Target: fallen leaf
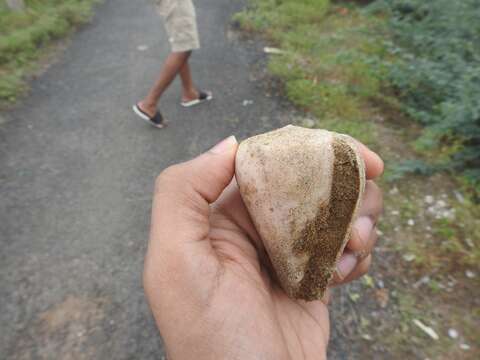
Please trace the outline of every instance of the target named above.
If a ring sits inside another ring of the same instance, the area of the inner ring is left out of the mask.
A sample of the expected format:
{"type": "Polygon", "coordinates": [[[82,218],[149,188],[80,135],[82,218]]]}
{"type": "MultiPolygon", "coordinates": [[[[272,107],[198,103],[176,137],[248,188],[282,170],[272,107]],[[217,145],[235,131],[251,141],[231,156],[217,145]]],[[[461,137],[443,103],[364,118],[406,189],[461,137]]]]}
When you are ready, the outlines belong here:
{"type": "Polygon", "coordinates": [[[372,337],[368,334],[362,334],[361,336],[364,340],[371,341],[372,339],[372,337]]]}
{"type": "Polygon", "coordinates": [[[361,296],[357,293],[349,293],[349,298],[354,302],[356,302],[360,297],[361,296]]]}
{"type": "Polygon", "coordinates": [[[439,336],[437,334],[431,327],[427,326],[417,319],[413,319],[413,323],[434,340],[438,340],[439,338],[439,336]]]}
{"type": "Polygon", "coordinates": [[[264,47],[264,52],[268,54],[282,54],[285,52],[282,50],[277,48],[271,47],[264,47]]]}
{"type": "Polygon", "coordinates": [[[388,304],[389,300],[389,294],[388,289],[384,288],[380,289],[377,289],[375,292],[375,297],[377,301],[377,302],[381,308],[385,308],[388,304]]]}
{"type": "Polygon", "coordinates": [[[369,287],[373,288],[374,286],[374,281],[372,277],[367,274],[362,277],[362,280],[363,284],[369,287]]]}

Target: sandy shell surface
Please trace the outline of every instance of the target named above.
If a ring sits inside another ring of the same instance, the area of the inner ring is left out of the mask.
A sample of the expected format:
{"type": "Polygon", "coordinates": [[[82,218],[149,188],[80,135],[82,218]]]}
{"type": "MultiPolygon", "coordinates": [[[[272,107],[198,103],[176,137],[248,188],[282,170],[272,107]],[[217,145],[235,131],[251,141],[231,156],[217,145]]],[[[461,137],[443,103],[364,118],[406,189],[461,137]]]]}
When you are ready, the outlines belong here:
{"type": "Polygon", "coordinates": [[[348,239],[352,223],[358,209],[365,182],[364,167],[363,161],[358,154],[355,142],[350,137],[325,130],[309,129],[293,126],[288,126],[283,128],[247,139],[240,144],[236,159],[236,177],[243,200],[261,237],[281,286],[292,297],[310,300],[321,298],[333,274],[336,262],[348,239]]]}

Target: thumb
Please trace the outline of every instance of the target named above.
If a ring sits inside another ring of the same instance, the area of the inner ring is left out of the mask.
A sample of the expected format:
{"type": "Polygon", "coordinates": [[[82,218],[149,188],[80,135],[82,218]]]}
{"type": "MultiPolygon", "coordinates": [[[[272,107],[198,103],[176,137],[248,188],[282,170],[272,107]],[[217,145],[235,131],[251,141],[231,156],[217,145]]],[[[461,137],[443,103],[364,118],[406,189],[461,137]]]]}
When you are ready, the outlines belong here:
{"type": "Polygon", "coordinates": [[[209,218],[210,204],[217,199],[231,180],[234,174],[235,155],[238,145],[236,140],[233,136],[226,139],[207,152],[192,160],[169,167],[160,174],[156,181],[152,212],[150,238],[144,266],[144,285],[156,317],[160,316],[158,299],[162,299],[168,304],[177,302],[181,299],[186,299],[184,290],[191,298],[194,288],[202,292],[206,273],[216,274],[216,261],[205,262],[212,253],[208,235],[210,230],[209,218]]]}
{"type": "Polygon", "coordinates": [[[192,199],[200,202],[213,203],[220,195],[230,182],[234,174],[235,164],[235,156],[238,145],[235,136],[230,136],[219,143],[205,153],[189,161],[173,166],[166,170],[167,176],[170,171],[175,179],[170,190],[174,193],[182,193],[201,197],[196,199],[192,199]]]}
{"type": "Polygon", "coordinates": [[[160,174],[156,181],[154,198],[152,211],[151,240],[158,239],[165,241],[180,241],[177,239],[201,239],[208,235],[209,227],[208,228],[209,205],[217,199],[232,179],[235,167],[235,156],[238,145],[235,136],[230,136],[205,153],[189,161],[169,167],[160,174]]]}

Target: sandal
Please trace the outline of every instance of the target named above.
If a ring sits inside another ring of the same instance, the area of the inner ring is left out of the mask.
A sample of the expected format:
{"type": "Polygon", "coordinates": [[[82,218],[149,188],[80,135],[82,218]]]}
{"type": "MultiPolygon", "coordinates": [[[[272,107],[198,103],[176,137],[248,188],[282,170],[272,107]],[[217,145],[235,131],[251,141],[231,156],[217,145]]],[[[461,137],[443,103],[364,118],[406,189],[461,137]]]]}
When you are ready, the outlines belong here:
{"type": "Polygon", "coordinates": [[[157,128],[162,128],[166,126],[166,122],[163,117],[161,113],[157,111],[153,117],[151,117],[140,108],[138,104],[133,105],[133,111],[141,118],[149,123],[153,126],[157,128]]]}
{"type": "Polygon", "coordinates": [[[190,107],[199,104],[203,102],[212,100],[213,98],[213,96],[211,92],[201,91],[200,90],[198,98],[190,101],[182,101],[181,104],[184,107],[190,107]]]}

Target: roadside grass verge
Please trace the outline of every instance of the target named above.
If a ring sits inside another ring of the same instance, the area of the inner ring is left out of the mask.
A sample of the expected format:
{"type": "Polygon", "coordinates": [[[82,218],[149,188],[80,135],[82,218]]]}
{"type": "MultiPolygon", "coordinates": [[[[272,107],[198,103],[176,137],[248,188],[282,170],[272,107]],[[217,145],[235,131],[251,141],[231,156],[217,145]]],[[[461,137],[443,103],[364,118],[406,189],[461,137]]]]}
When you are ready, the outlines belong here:
{"type": "Polygon", "coordinates": [[[273,1],[255,0],[250,2],[254,9],[237,14],[235,18],[243,29],[249,31],[262,32],[268,40],[280,49],[283,53],[272,56],[269,65],[270,72],[284,81],[286,94],[293,103],[302,109],[313,114],[319,120],[315,126],[348,133],[367,143],[375,143],[378,134],[371,120],[377,114],[370,105],[371,101],[394,103],[394,100],[382,94],[382,82],[386,68],[382,65],[388,55],[383,44],[382,32],[383,22],[373,16],[364,16],[353,8],[331,7],[328,0],[304,2],[299,11],[289,8],[299,3],[294,1],[282,2],[283,6],[275,6],[273,1]]]}
{"type": "Polygon", "coordinates": [[[435,156],[439,159],[451,156],[452,146],[444,151],[437,149],[434,154],[425,151],[415,141],[423,129],[403,112],[405,106],[397,98],[394,86],[389,81],[392,69],[396,68],[397,58],[388,25],[388,19],[383,15],[370,12],[353,3],[332,4],[328,1],[305,1],[297,13],[294,0],[283,0],[280,7],[275,0],[249,0],[249,8],[233,17],[244,31],[263,35],[269,45],[279,48],[280,53],[270,55],[268,69],[273,76],[281,80],[285,94],[296,106],[312,115],[297,125],[322,128],[347,133],[361,140],[380,153],[386,162],[387,176],[379,181],[385,192],[385,215],[380,223],[381,239],[370,283],[364,290],[366,295],[352,300],[359,309],[366,329],[359,328],[356,339],[346,341],[365,342],[363,358],[388,355],[392,358],[475,358],[480,352],[479,335],[480,315],[478,278],[480,274],[480,207],[466,195],[460,179],[445,174],[403,175],[393,169],[405,159],[417,159],[423,156],[435,156]],[[441,339],[435,342],[414,323],[415,319],[433,328],[441,339]],[[459,330],[458,339],[449,338],[448,328],[459,330]],[[383,300],[378,303],[377,293],[382,293],[383,300]]]}
{"type": "Polygon", "coordinates": [[[49,44],[66,36],[77,26],[89,20],[92,15],[92,7],[97,0],[31,0],[26,2],[26,10],[22,12],[13,12],[8,10],[4,2],[0,2],[0,102],[13,102],[27,89],[26,76],[35,69],[36,61],[44,54],[49,44]]]}

